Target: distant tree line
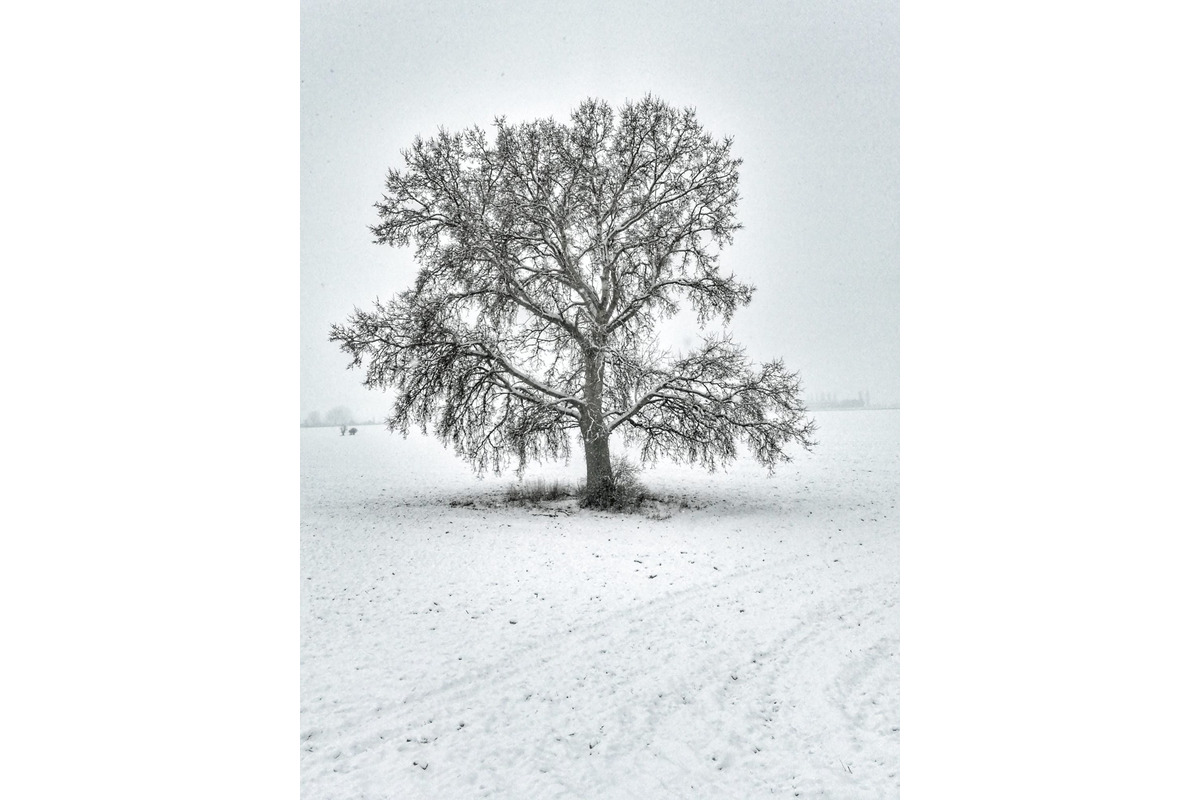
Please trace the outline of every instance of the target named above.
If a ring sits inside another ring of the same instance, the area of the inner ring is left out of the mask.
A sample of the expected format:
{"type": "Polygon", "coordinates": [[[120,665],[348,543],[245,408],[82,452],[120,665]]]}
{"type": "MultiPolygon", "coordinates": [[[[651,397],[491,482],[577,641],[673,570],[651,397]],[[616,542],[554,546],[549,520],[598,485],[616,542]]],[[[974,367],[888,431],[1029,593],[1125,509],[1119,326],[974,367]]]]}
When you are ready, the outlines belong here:
{"type": "Polygon", "coordinates": [[[811,407],[815,409],[837,409],[870,408],[871,404],[869,391],[859,391],[857,398],[839,398],[837,393],[818,392],[811,396],[811,407]]]}
{"type": "Polygon", "coordinates": [[[317,411],[310,412],[301,423],[301,427],[338,427],[345,433],[347,428],[352,425],[359,425],[376,424],[375,419],[365,420],[357,420],[349,409],[343,406],[339,406],[328,411],[323,414],[317,411]]]}

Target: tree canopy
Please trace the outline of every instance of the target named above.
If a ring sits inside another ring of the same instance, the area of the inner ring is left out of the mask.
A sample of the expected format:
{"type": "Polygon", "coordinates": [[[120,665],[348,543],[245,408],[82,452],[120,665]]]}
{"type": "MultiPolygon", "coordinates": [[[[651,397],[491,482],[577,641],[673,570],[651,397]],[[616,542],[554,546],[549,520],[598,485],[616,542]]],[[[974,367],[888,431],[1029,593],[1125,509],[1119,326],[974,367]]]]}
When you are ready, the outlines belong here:
{"type": "Polygon", "coordinates": [[[404,168],[389,170],[374,235],[378,243],[413,248],[420,267],[413,287],[332,327],[330,335],[365,373],[365,385],[396,392],[388,427],[406,431],[414,424],[433,432],[481,471],[567,455],[577,429],[586,453],[589,492],[601,492],[612,479],[608,440],[618,430],[646,462],[662,457],[715,469],[736,457],[738,441],[769,469],[788,458],[787,445],[813,446],[814,426],[802,402],[799,378],[777,360],[756,366],[723,330],[707,334],[692,353],[670,353],[658,343],[658,327],[687,305],[701,326],[729,323],[734,312],[749,302],[754,288],[721,271],[717,257],[740,227],[736,217],[740,160],[732,157],[732,139],[716,139],[702,128],[693,109],[677,109],[652,96],[624,105],[617,113],[603,100],[586,100],[562,123],[549,118],[516,124],[497,118],[491,133],[479,127],[417,139],[403,154],[404,168]]]}

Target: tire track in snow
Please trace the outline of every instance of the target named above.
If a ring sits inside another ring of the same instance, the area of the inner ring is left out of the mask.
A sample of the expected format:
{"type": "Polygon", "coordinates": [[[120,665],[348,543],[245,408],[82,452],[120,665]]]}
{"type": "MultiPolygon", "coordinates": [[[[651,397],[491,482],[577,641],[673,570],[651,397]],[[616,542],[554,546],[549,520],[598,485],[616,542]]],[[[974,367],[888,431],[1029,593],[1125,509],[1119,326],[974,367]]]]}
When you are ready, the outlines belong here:
{"type": "MultiPolygon", "coordinates": [[[[748,756],[768,749],[771,736],[754,706],[767,698],[787,698],[797,687],[779,686],[787,665],[823,651],[829,619],[863,594],[861,587],[830,596],[797,600],[805,586],[798,577],[818,568],[799,555],[766,565],[739,569],[720,578],[665,593],[632,606],[615,609],[565,635],[560,632],[541,637],[508,657],[505,664],[491,663],[452,682],[405,697],[381,716],[391,718],[341,747],[346,769],[356,771],[402,738],[425,746],[398,749],[428,752],[416,760],[462,761],[436,757],[441,737],[458,733],[433,728],[396,721],[396,717],[433,721],[471,718],[471,702],[482,684],[502,699],[510,718],[473,719],[469,725],[504,741],[521,740],[524,744],[505,748],[504,757],[519,764],[545,752],[567,757],[587,744],[589,756],[608,754],[594,763],[624,762],[625,778],[656,784],[673,775],[690,774],[706,761],[717,774],[735,766],[730,750],[742,749],[748,756]],[[696,608],[728,607],[730,618],[752,619],[758,614],[787,613],[794,619],[782,632],[721,645],[731,635],[727,618],[709,616],[700,631],[689,630],[701,622],[696,608]],[[732,690],[745,709],[739,731],[724,730],[702,742],[691,737],[681,752],[679,731],[669,727],[672,716],[691,719],[690,729],[704,729],[703,721],[723,718],[732,690]],[[654,668],[647,668],[646,659],[658,665],[687,660],[687,673],[662,681],[654,668]],[[534,701],[550,708],[550,728],[535,725],[523,705],[534,701]],[[659,744],[658,766],[634,757],[641,739],[659,744]],[[734,616],[733,606],[764,595],[773,602],[761,603],[748,618],[743,610],[734,616]],[[636,709],[617,720],[607,710],[619,706],[636,709]],[[760,686],[754,699],[736,687],[760,686]],[[630,655],[643,648],[651,653],[640,660],[630,655]],[[672,764],[671,756],[687,764],[672,764]]],[[[803,694],[820,697],[820,688],[804,684],[803,694]]],[[[597,770],[590,780],[601,780],[612,763],[597,770]]],[[[485,747],[477,742],[469,748],[477,755],[485,747]]]]}

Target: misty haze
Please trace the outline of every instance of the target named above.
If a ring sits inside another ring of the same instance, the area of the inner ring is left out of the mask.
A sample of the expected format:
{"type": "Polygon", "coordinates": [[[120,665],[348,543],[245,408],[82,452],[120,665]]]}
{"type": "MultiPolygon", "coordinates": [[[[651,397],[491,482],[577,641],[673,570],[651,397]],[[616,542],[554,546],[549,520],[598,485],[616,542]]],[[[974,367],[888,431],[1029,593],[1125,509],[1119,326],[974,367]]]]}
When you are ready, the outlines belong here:
{"type": "Polygon", "coordinates": [[[783,3],[693,11],[688,4],[570,9],[535,1],[497,8],[308,2],[301,6],[301,289],[300,764],[302,797],[895,797],[899,795],[898,17],[896,4],[783,3]]]}

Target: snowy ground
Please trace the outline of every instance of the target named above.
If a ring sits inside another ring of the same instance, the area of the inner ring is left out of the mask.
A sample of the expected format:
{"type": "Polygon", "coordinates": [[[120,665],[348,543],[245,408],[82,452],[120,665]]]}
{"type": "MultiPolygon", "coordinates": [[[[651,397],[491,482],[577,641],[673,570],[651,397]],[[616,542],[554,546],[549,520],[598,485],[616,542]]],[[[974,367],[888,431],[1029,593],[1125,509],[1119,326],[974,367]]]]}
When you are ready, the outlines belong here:
{"type": "MultiPolygon", "coordinates": [[[[346,438],[331,428],[301,430],[301,665],[300,764],[303,798],[619,798],[896,797],[899,792],[899,411],[820,411],[817,450],[781,467],[774,477],[746,459],[722,474],[662,465],[642,475],[649,488],[689,499],[666,519],[587,512],[568,507],[516,508],[493,502],[513,478],[477,478],[432,440],[394,435],[375,425],[346,438]]],[[[570,465],[531,470],[530,476],[580,477],[583,467],[579,455],[570,465]]]]}

